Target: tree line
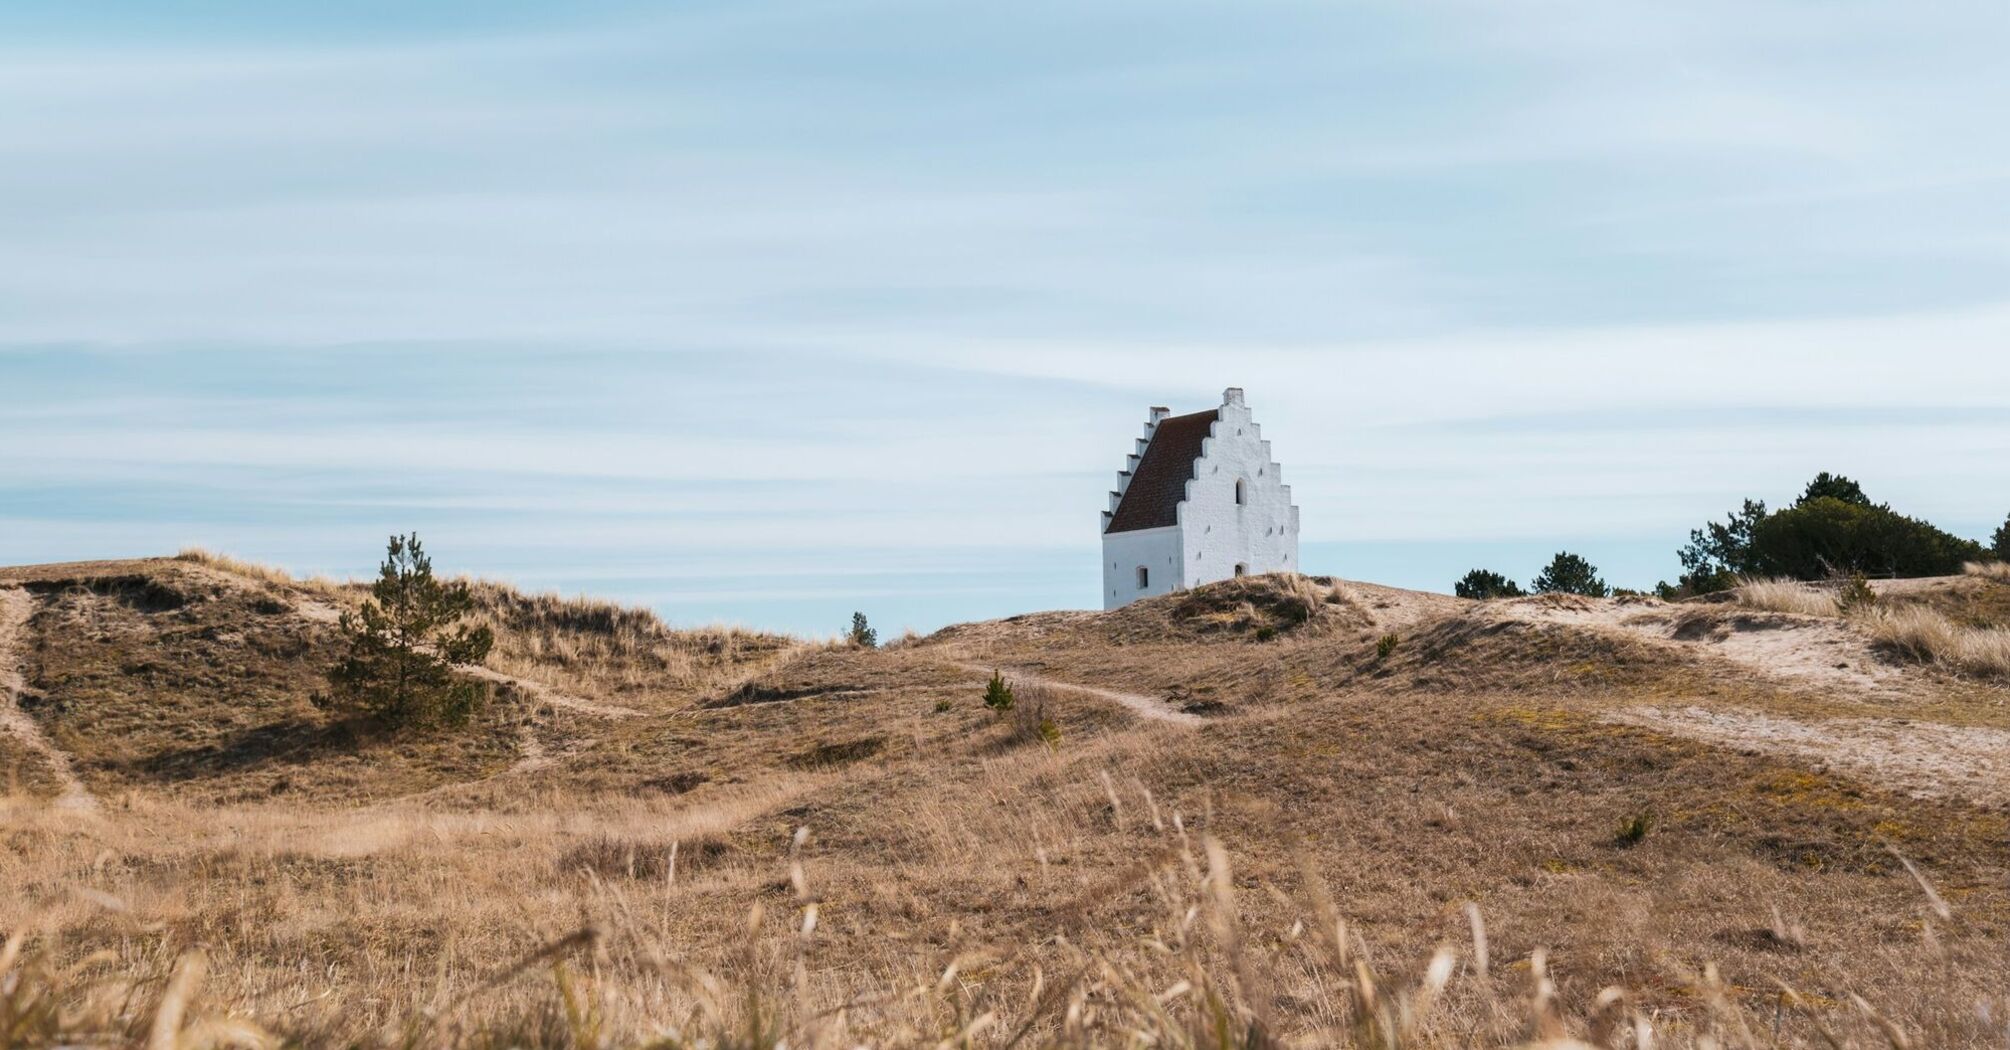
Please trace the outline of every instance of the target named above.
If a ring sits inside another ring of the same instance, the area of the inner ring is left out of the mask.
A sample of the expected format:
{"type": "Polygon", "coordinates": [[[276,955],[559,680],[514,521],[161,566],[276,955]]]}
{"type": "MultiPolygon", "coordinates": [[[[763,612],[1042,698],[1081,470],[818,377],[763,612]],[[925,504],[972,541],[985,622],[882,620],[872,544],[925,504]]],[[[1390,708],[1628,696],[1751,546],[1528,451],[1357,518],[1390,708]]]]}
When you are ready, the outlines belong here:
{"type": "MultiPolygon", "coordinates": [[[[1676,552],[1683,571],[1674,583],[1659,582],[1654,593],[1669,600],[1726,590],[1744,579],[1781,577],[1802,580],[1866,577],[1900,578],[1959,574],[1966,563],[2010,559],[2010,517],[1994,532],[1988,545],[1962,537],[1873,501],[1855,480],[1824,471],[1811,480],[1793,504],[1771,511],[1762,500],[1747,499],[1721,521],[1712,521],[1691,532],[1689,541],[1676,552]]],[[[1599,576],[1597,568],[1577,553],[1560,552],[1533,582],[1534,593],[1564,593],[1603,597],[1616,593],[1599,576]]],[[[1482,599],[1520,596],[1525,593],[1516,581],[1490,569],[1474,569],[1454,584],[1459,597],[1482,599]]]]}

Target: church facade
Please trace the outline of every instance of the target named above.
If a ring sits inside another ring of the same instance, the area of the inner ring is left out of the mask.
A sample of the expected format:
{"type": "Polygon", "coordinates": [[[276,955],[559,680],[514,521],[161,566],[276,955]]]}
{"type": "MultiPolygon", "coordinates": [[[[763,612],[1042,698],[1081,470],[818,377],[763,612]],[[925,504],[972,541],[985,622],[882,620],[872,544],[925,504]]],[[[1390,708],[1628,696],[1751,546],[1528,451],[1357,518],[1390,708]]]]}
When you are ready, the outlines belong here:
{"type": "Polygon", "coordinates": [[[1217,409],[1177,416],[1155,406],[1102,515],[1104,608],[1113,609],[1136,600],[1241,575],[1300,570],[1298,563],[1299,514],[1280,470],[1251,415],[1240,387],[1227,389],[1217,409]]]}

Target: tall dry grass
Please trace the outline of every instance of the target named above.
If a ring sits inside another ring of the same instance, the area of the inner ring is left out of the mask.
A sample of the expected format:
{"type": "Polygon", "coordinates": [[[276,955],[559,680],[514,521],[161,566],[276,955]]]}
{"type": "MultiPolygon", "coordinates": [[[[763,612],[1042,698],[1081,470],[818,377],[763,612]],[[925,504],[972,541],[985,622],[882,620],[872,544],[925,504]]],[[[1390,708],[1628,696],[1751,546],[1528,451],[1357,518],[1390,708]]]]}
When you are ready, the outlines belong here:
{"type": "Polygon", "coordinates": [[[478,606],[472,622],[491,628],[497,641],[486,662],[498,671],[566,690],[610,690],[625,692],[665,688],[678,691],[707,691],[736,682],[801,646],[795,639],[724,625],[672,629],[652,611],[590,598],[524,593],[500,582],[468,580],[478,606]]]}
{"type": "Polygon", "coordinates": [[[1987,562],[1968,563],[1963,566],[1966,575],[2002,582],[2010,582],[2010,561],[1991,561],[1987,562]]]}
{"type": "MultiPolygon", "coordinates": [[[[459,958],[430,970],[413,968],[411,947],[393,936],[376,945],[369,981],[399,993],[400,1011],[357,1010],[334,995],[335,971],[298,973],[284,986],[232,984],[231,959],[260,949],[255,928],[248,943],[174,947],[176,931],[145,917],[151,906],[79,887],[41,923],[15,926],[0,949],[0,1048],[75,1046],[216,1047],[345,1046],[760,1050],[852,1046],[1147,1047],[1240,1050],[1293,1046],[1400,1048],[1531,1046],[1641,1050],[1656,1046],[1752,1050],[1804,1046],[1909,1048],[1908,1026],[1854,993],[1842,1002],[1776,982],[1764,989],[1730,986],[1711,965],[1656,978],[1648,995],[1613,985],[1585,1002],[1564,998],[1540,948],[1514,961],[1493,958],[1484,913],[1472,902],[1455,903],[1427,961],[1398,963],[1370,946],[1369,930],[1345,915],[1315,860],[1299,853],[1294,894],[1239,870],[1228,846],[1150,796],[1125,795],[1106,774],[1107,820],[1152,829],[1123,871],[1078,885],[1052,903],[1059,936],[937,938],[890,930],[866,959],[832,942],[826,913],[850,907],[823,884],[810,830],[799,826],[773,870],[729,877],[761,892],[747,911],[701,918],[729,946],[714,954],[694,953],[688,916],[654,915],[641,886],[676,887],[679,855],[713,857],[729,849],[706,837],[672,839],[639,869],[632,829],[592,830],[557,861],[586,878],[596,905],[578,925],[526,939],[511,953],[459,958]],[[64,955],[58,928],[95,912],[122,931],[111,946],[78,958],[64,955]],[[1143,900],[1146,920],[1106,929],[1097,916],[1108,901],[1143,900]],[[1250,885],[1284,921],[1257,918],[1250,885]],[[249,1011],[238,1005],[247,991],[267,1008],[249,1011]]],[[[423,852],[444,835],[476,833],[445,816],[376,819],[375,834],[401,835],[423,852]]],[[[258,872],[269,878],[314,856],[343,856],[322,843],[314,853],[274,852],[258,872]]],[[[1935,920],[1956,921],[1943,899],[1914,871],[1935,920]]],[[[1798,951],[1806,935],[1775,915],[1775,938],[1798,951]]],[[[265,923],[299,925],[286,912],[265,912],[265,923]]],[[[486,834],[522,835],[519,824],[482,828],[486,834]]]]}
{"type": "Polygon", "coordinates": [[[1877,606],[1854,617],[1876,645],[1917,662],[1943,666],[1959,672],[1982,677],[2010,676],[2010,629],[1998,627],[1967,627],[1955,623],[1939,612],[1923,606],[1877,606]]]}
{"type": "Polygon", "coordinates": [[[247,579],[285,588],[302,588],[331,593],[342,588],[344,584],[325,576],[296,578],[281,568],[247,561],[199,547],[184,547],[174,556],[174,560],[198,564],[247,579]]]}
{"type": "Polygon", "coordinates": [[[1817,585],[1781,578],[1751,581],[1738,588],[1737,599],[1741,606],[1767,611],[1815,617],[1833,617],[1841,612],[1836,596],[1823,590],[1817,585]]]}

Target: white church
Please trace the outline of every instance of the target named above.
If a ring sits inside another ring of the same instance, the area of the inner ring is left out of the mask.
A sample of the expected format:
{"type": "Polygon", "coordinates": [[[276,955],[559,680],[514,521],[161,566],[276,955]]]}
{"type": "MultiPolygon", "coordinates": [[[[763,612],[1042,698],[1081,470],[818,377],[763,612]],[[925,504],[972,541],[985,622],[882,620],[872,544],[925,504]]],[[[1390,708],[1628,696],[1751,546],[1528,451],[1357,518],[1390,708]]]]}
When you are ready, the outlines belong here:
{"type": "Polygon", "coordinates": [[[1165,407],[1154,407],[1102,516],[1104,607],[1111,610],[1136,600],[1247,574],[1298,571],[1299,512],[1266,443],[1251,416],[1241,388],[1228,388],[1219,408],[1176,417],[1165,407]]]}

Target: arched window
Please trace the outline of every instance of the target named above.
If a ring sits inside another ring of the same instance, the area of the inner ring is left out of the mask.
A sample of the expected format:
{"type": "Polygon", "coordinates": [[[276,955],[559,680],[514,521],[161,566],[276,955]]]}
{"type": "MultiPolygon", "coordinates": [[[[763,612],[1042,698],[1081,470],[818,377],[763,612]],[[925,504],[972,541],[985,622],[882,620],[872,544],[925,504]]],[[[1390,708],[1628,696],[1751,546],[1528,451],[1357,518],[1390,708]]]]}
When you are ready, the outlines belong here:
{"type": "Polygon", "coordinates": [[[1139,566],[1136,571],[1137,581],[1137,585],[1139,589],[1146,589],[1149,585],[1149,568],[1144,566],[1139,566]]]}
{"type": "Polygon", "coordinates": [[[1247,495],[1247,485],[1246,481],[1242,479],[1238,479],[1235,484],[1234,495],[1235,505],[1242,506],[1246,505],[1247,495]]]}

